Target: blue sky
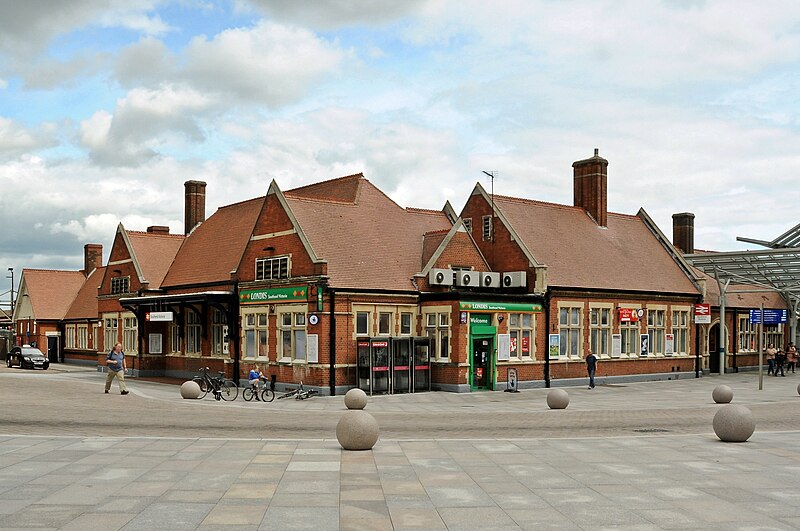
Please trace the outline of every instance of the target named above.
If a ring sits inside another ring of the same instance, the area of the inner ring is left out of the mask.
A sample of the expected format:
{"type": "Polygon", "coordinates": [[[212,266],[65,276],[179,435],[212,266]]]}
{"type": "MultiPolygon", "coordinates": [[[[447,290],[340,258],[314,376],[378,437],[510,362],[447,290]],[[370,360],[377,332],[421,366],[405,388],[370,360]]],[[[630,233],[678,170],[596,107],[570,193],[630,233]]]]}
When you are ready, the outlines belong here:
{"type": "MultiPolygon", "coordinates": [[[[102,243],[107,253],[118,222],[133,231],[160,224],[182,233],[183,181],[200,178],[208,183],[207,214],[222,205],[264,194],[273,178],[283,190],[360,171],[402,206],[441,208],[448,200],[458,211],[476,182],[491,186],[483,170],[496,172],[495,193],[567,204],[572,202],[572,161],[590,157],[596,147],[609,162],[609,210],[633,215],[643,207],[669,237],[673,212],[694,212],[697,248],[727,250],[746,248],[735,236],[769,240],[800,223],[800,125],[797,94],[800,90],[800,5],[796,1],[702,0],[499,0],[495,2],[448,0],[287,2],[280,0],[78,0],[66,2],[0,0],[0,267],[79,269],[85,243],[102,243]]],[[[10,283],[0,277],[0,300],[10,283]]]]}

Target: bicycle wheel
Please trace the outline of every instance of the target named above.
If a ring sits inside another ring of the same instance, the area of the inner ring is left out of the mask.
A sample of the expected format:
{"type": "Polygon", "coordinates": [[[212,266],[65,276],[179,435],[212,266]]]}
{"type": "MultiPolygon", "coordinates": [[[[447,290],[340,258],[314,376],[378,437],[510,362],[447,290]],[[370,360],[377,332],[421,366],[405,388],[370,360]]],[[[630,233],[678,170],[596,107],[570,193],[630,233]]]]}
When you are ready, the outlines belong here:
{"type": "Polygon", "coordinates": [[[243,399],[248,402],[252,400],[254,393],[252,387],[248,387],[244,389],[243,388],[242,395],[243,399]]]}
{"type": "Polygon", "coordinates": [[[267,388],[262,391],[261,398],[262,402],[272,402],[275,398],[275,394],[271,389],[267,388]]]}
{"type": "Polygon", "coordinates": [[[232,401],[236,399],[238,395],[238,388],[233,381],[225,380],[227,381],[223,381],[220,387],[221,398],[226,401],[232,401]]]}
{"type": "Polygon", "coordinates": [[[203,399],[207,394],[209,390],[207,383],[203,378],[199,377],[195,377],[192,381],[198,384],[200,388],[201,392],[198,398],[203,399]]]}

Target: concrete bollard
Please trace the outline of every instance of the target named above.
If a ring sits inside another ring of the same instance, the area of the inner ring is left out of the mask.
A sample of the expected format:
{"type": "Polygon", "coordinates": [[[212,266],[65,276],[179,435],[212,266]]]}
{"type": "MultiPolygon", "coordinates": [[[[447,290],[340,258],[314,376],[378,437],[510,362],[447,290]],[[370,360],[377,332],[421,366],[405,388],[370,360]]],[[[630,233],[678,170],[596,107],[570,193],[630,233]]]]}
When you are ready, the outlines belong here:
{"type": "Polygon", "coordinates": [[[187,381],[182,384],[180,388],[180,392],[181,396],[185,399],[198,399],[201,393],[201,388],[196,382],[192,381],[187,381]]]}
{"type": "Polygon", "coordinates": [[[800,393],[800,384],[798,384],[797,391],[799,395],[800,393]]]}
{"type": "Polygon", "coordinates": [[[722,403],[726,404],[731,402],[733,398],[733,391],[729,386],[725,385],[719,385],[714,388],[712,393],[712,397],[716,404],[722,403]]]}
{"type": "Polygon", "coordinates": [[[716,435],[724,442],[746,442],[754,432],[755,428],[755,422],[752,413],[747,407],[740,405],[729,404],[720,408],[715,415],[713,419],[713,428],[716,435]]]}
{"type": "Polygon", "coordinates": [[[562,389],[552,389],[547,396],[547,405],[552,409],[564,409],[568,406],[569,402],[569,396],[566,390],[562,389]]]}
{"type": "Polygon", "coordinates": [[[363,390],[354,388],[348,391],[345,396],[345,404],[348,410],[337,423],[336,436],[339,443],[344,450],[369,450],[374,446],[379,437],[379,425],[373,416],[362,410],[366,407],[367,395],[363,390]]]}

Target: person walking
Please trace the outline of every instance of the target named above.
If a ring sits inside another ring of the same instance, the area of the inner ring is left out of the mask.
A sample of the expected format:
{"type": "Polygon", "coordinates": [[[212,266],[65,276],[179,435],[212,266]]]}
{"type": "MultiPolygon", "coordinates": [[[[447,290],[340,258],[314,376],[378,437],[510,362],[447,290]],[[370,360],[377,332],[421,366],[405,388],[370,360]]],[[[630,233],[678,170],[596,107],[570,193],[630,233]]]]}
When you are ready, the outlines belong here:
{"type": "Polygon", "coordinates": [[[786,359],[786,355],[780,350],[777,350],[775,356],[775,369],[774,376],[778,377],[778,370],[780,370],[781,376],[785,378],[784,367],[786,359]]]}
{"type": "Polygon", "coordinates": [[[593,389],[595,386],[594,378],[595,376],[597,365],[597,358],[589,348],[585,361],[586,361],[587,371],[589,378],[589,389],[593,389]]]}
{"type": "Polygon", "coordinates": [[[112,382],[115,377],[118,379],[118,383],[121,395],[126,395],[129,393],[126,388],[124,377],[125,368],[125,355],[122,351],[122,344],[118,342],[108,354],[106,358],[107,372],[107,376],[105,386],[105,393],[108,394],[111,388],[112,382]]]}
{"type": "Polygon", "coordinates": [[[798,355],[797,350],[793,342],[790,342],[786,348],[787,362],[787,373],[790,368],[794,375],[797,363],[797,357],[798,355]]]}
{"type": "Polygon", "coordinates": [[[777,351],[772,343],[770,343],[765,351],[767,359],[768,366],[768,370],[767,375],[776,374],[775,369],[775,356],[777,351]]]}

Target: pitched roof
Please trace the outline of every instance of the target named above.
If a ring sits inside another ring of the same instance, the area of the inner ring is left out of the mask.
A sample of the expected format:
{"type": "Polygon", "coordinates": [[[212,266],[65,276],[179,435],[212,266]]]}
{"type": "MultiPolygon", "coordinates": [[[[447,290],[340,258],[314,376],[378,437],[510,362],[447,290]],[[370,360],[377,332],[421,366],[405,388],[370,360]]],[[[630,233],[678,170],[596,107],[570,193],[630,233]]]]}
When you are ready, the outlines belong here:
{"type": "Polygon", "coordinates": [[[97,301],[98,289],[102,283],[106,267],[101,267],[92,271],[85,280],[64,316],[64,319],[81,319],[92,318],[96,319],[99,314],[97,301]]]}
{"type": "Polygon", "coordinates": [[[193,230],[185,239],[162,283],[162,287],[188,285],[186,284],[225,282],[230,280],[232,270],[236,269],[252,233],[252,230],[265,199],[263,196],[254,199],[221,207],[211,216],[193,230]]]}
{"type": "Polygon", "coordinates": [[[59,320],[63,318],[87,278],[79,271],[46,270],[34,269],[23,269],[23,276],[26,292],[29,298],[35,319],[59,320]]]}
{"type": "Polygon", "coordinates": [[[608,212],[607,227],[600,227],[581,207],[577,207],[495,195],[494,204],[539,263],[547,265],[548,285],[555,287],[565,287],[697,294],[697,289],[649,229],[640,217],[608,212]]]}
{"type": "Polygon", "coordinates": [[[132,252],[141,269],[144,278],[140,280],[149,282],[149,288],[155,289],[160,287],[185,237],[184,235],[142,232],[126,230],[128,238],[132,247],[132,252]]]}
{"type": "Polygon", "coordinates": [[[283,194],[292,212],[317,256],[328,263],[328,276],[333,287],[408,290],[413,289],[411,278],[422,269],[423,235],[427,232],[450,229],[452,225],[443,212],[402,208],[361,175],[357,174],[288,191],[283,194]],[[332,190],[333,182],[342,188],[329,197],[324,193],[332,190]]]}

